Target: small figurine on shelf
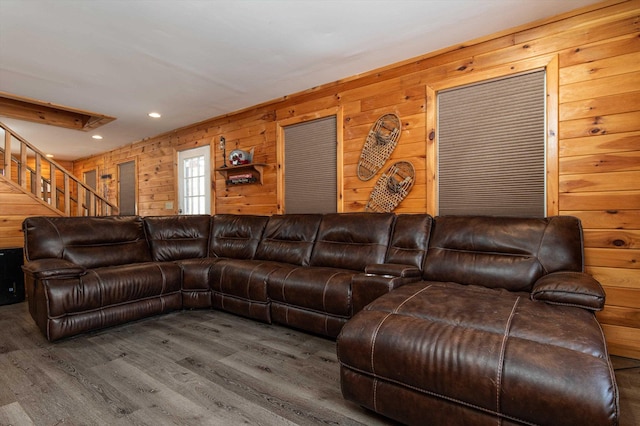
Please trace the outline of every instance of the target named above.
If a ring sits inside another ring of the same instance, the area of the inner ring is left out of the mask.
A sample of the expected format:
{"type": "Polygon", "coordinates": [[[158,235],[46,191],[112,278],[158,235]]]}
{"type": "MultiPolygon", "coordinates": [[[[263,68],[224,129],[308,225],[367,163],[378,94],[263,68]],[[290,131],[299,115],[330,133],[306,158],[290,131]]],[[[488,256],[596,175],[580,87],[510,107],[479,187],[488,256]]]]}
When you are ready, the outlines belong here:
{"type": "Polygon", "coordinates": [[[219,148],[223,151],[223,164],[221,167],[221,168],[225,168],[227,167],[226,160],[226,141],[224,137],[222,135],[220,138],[219,148]]]}
{"type": "Polygon", "coordinates": [[[235,149],[230,153],[229,158],[231,165],[234,166],[242,165],[251,163],[250,153],[239,149],[235,149]]]}

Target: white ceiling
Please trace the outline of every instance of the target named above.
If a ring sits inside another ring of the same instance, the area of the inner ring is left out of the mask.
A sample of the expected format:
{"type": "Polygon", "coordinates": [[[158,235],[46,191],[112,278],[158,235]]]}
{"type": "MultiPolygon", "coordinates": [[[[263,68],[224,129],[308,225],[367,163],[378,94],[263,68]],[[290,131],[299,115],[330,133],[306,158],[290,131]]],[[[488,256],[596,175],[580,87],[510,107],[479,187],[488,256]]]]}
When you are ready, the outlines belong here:
{"type": "Polygon", "coordinates": [[[115,121],[88,133],[0,117],[5,124],[47,153],[53,153],[56,159],[70,160],[95,154],[187,125],[378,68],[599,1],[593,0],[128,0],[0,0],[0,91],[116,117],[115,121]],[[152,111],[161,112],[162,118],[153,120],[146,115],[152,111]],[[100,142],[90,137],[97,132],[105,138],[100,142]]]}

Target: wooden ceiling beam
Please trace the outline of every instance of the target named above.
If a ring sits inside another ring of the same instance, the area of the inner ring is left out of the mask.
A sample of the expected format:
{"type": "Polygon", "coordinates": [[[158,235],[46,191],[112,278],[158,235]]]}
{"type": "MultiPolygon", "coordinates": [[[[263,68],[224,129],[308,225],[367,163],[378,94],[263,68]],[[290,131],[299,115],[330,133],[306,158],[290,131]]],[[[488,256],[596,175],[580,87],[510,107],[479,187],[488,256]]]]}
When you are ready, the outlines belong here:
{"type": "Polygon", "coordinates": [[[76,130],[87,131],[95,129],[116,119],[115,118],[101,114],[76,109],[32,99],[10,94],[4,92],[0,92],[0,116],[44,124],[76,130]]]}

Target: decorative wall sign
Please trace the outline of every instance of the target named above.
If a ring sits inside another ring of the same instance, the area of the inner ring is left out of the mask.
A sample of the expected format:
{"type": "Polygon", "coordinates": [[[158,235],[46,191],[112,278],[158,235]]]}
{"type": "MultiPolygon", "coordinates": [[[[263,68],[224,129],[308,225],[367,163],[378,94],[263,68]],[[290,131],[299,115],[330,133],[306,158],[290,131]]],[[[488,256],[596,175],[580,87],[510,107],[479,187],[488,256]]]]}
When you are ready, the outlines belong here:
{"type": "Polygon", "coordinates": [[[386,172],[381,175],[372,191],[368,202],[364,211],[377,212],[392,212],[398,205],[409,193],[414,183],[415,177],[415,170],[411,162],[405,161],[395,162],[386,172]]]}
{"type": "Polygon", "coordinates": [[[378,118],[371,128],[367,136],[363,146],[357,169],[357,174],[360,179],[364,181],[370,180],[383,166],[392,153],[396,146],[401,133],[401,125],[400,118],[394,113],[385,114],[378,118]]]}

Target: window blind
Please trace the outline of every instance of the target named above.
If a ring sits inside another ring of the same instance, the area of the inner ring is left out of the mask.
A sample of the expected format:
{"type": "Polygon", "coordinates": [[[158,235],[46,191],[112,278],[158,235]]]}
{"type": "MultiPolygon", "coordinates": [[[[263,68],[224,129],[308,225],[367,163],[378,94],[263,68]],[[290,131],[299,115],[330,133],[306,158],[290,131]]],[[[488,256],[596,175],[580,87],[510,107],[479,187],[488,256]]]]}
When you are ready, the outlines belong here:
{"type": "Polygon", "coordinates": [[[336,168],[337,144],[336,116],[327,117],[284,127],[284,166],[285,204],[284,209],[286,213],[331,213],[337,211],[337,172],[336,168]]]}
{"type": "Polygon", "coordinates": [[[472,214],[545,217],[545,70],[535,72],[443,91],[438,94],[438,203],[440,215],[457,214],[472,214]]]}
{"type": "Polygon", "coordinates": [[[129,161],[118,165],[119,191],[118,199],[119,215],[136,215],[135,182],[135,161],[129,161]]]}
{"type": "MultiPolygon", "coordinates": [[[[94,190],[96,190],[97,184],[97,174],[96,170],[91,170],[84,173],[84,183],[89,187],[94,190]]],[[[90,211],[91,195],[88,190],[85,193],[85,208],[90,211]]]]}

